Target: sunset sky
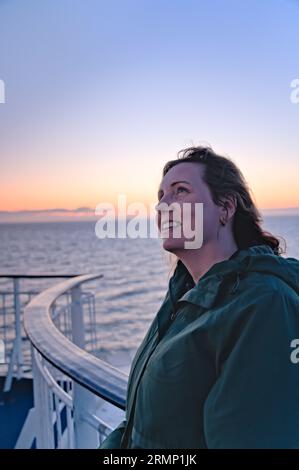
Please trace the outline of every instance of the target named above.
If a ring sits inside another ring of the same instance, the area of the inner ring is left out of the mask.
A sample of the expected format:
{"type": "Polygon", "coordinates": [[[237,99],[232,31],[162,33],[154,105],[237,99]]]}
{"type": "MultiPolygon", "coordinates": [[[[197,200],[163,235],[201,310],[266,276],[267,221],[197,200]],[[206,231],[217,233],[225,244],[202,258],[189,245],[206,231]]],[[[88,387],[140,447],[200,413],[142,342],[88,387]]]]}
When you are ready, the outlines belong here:
{"type": "MultiPolygon", "coordinates": [[[[209,1],[189,0],[25,0],[0,0],[0,78],[5,84],[5,103],[0,105],[0,221],[20,217],[10,211],[41,211],[62,208],[68,210],[65,215],[70,218],[74,209],[84,207],[95,208],[98,203],[105,201],[115,202],[119,193],[126,194],[129,202],[155,202],[163,164],[174,157],[180,148],[207,142],[218,152],[231,157],[242,170],[254,194],[258,207],[262,209],[299,207],[298,173],[299,123],[299,104],[293,104],[290,99],[292,79],[299,78],[299,0],[213,0],[209,1]]],[[[28,221],[34,216],[27,212],[28,221]]]]}

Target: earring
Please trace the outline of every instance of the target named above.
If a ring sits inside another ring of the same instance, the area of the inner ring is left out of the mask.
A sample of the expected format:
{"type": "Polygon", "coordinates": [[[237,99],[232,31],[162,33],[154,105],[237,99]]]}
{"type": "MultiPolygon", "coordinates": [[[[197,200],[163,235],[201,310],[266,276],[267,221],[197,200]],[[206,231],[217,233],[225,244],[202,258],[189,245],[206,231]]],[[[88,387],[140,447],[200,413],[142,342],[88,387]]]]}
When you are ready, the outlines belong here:
{"type": "Polygon", "coordinates": [[[221,218],[220,221],[221,225],[224,226],[226,225],[226,221],[225,223],[224,219],[221,218]]]}

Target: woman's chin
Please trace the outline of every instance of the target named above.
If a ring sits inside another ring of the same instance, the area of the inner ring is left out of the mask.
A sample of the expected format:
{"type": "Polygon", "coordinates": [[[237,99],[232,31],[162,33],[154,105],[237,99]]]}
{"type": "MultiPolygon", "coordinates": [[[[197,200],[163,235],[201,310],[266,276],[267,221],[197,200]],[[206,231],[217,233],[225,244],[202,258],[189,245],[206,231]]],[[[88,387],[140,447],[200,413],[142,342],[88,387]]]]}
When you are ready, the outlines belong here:
{"type": "Polygon", "coordinates": [[[165,238],[163,241],[163,249],[167,251],[173,252],[184,249],[184,240],[169,238],[165,238]]]}

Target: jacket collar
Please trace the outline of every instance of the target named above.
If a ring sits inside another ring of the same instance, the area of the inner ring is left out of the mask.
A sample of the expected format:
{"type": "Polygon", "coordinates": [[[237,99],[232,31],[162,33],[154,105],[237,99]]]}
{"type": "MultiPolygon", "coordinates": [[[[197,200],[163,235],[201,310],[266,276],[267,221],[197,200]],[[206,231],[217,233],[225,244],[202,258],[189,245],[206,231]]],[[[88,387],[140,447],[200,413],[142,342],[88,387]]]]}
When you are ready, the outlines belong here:
{"type": "Polygon", "coordinates": [[[173,311],[176,311],[181,302],[188,302],[207,309],[212,308],[216,302],[218,295],[222,292],[224,287],[227,292],[232,293],[236,292],[238,288],[240,278],[245,271],[247,271],[250,263],[250,258],[252,255],[267,254],[274,254],[273,250],[267,245],[257,245],[244,249],[239,249],[228,259],[214,264],[195,285],[190,274],[184,264],[179,259],[173,276],[170,281],[169,286],[170,299],[172,300],[173,311]],[[180,294],[175,287],[177,281],[182,287],[182,283],[185,287],[185,293],[179,297],[174,294],[180,294]],[[190,289],[191,283],[194,286],[190,289]]]}

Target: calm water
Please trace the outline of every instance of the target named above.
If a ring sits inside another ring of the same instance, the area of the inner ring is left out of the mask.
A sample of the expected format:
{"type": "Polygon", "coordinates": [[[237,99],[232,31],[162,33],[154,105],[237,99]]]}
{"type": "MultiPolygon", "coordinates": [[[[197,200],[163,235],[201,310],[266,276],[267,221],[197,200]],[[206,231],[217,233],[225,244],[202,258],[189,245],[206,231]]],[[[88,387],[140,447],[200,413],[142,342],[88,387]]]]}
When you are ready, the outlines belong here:
{"type": "MultiPolygon", "coordinates": [[[[89,285],[96,294],[97,314],[97,322],[103,354],[111,350],[136,350],[164,297],[168,282],[169,266],[164,252],[161,247],[161,241],[156,239],[111,239],[99,240],[95,235],[93,222],[61,222],[57,223],[0,224],[0,273],[36,274],[49,273],[75,274],[88,273],[103,273],[105,277],[89,285]]],[[[294,216],[264,217],[264,229],[271,231],[273,234],[283,236],[287,244],[287,256],[299,258],[299,216],[294,216]]],[[[22,288],[40,289],[50,285],[52,281],[23,281],[22,288]]],[[[1,280],[0,287],[5,287],[1,280]]]]}

